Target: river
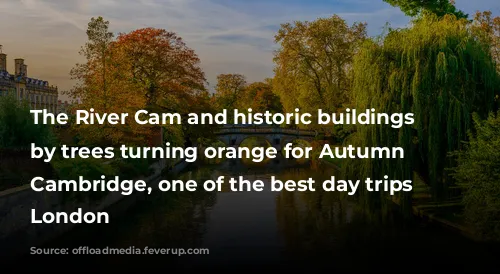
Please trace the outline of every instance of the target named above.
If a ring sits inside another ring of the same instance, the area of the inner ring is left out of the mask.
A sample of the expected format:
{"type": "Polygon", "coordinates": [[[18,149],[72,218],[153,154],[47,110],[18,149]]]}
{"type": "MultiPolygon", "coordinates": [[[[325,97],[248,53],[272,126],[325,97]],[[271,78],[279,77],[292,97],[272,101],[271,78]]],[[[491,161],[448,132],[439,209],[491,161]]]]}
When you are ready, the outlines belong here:
{"type": "MultiPolygon", "coordinates": [[[[455,232],[416,220],[405,219],[390,206],[371,208],[358,200],[339,192],[272,192],[267,188],[261,192],[231,192],[227,184],[223,192],[194,192],[158,193],[140,201],[124,214],[112,215],[111,224],[106,225],[84,226],[73,231],[48,245],[54,247],[72,247],[85,246],[96,247],[181,248],[209,248],[210,255],[160,255],[96,256],[74,257],[76,270],[88,265],[93,270],[152,270],[181,268],[187,270],[195,268],[207,269],[214,266],[225,267],[234,270],[246,270],[253,266],[268,269],[275,267],[283,271],[302,269],[309,271],[317,269],[340,270],[390,271],[483,270],[498,266],[498,254],[492,247],[473,242],[455,232]]],[[[238,160],[228,160],[218,164],[206,164],[194,165],[176,177],[185,180],[192,179],[198,182],[223,176],[227,178],[241,176],[248,180],[263,180],[268,187],[271,175],[283,180],[296,180],[312,178],[319,182],[339,173],[329,166],[289,162],[283,159],[277,159],[258,165],[254,165],[238,160]]]]}

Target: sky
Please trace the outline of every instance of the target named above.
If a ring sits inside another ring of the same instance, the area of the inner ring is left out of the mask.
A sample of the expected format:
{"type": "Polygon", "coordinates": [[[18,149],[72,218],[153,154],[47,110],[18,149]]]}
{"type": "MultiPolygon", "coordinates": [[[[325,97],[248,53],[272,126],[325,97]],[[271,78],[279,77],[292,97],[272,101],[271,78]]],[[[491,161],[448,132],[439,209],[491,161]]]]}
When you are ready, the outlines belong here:
{"type": "MultiPolygon", "coordinates": [[[[51,85],[57,85],[60,90],[70,90],[74,83],[70,78],[69,72],[76,63],[84,61],[77,52],[86,41],[85,30],[91,17],[102,16],[110,22],[110,30],[116,33],[127,32],[140,28],[148,27],[163,28],[177,33],[197,53],[201,60],[201,65],[212,88],[215,84],[216,75],[223,73],[239,73],[245,75],[249,82],[260,81],[273,75],[273,67],[274,35],[282,23],[297,21],[312,20],[337,14],[351,24],[355,22],[367,22],[369,35],[379,35],[387,22],[393,27],[403,27],[408,24],[409,19],[399,10],[380,0],[0,0],[0,44],[7,55],[9,72],[14,73],[14,58],[24,58],[28,68],[28,77],[49,81],[51,85]]],[[[456,0],[456,7],[472,15],[475,11],[491,10],[494,15],[500,15],[500,0],[456,0]]]]}

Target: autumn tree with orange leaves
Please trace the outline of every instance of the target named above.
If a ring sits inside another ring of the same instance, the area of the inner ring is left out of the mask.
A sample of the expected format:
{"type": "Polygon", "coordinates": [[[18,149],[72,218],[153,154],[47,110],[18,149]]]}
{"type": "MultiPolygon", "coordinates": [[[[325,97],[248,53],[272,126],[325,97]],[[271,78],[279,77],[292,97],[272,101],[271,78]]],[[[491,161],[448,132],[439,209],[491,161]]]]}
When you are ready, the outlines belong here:
{"type": "MultiPolygon", "coordinates": [[[[86,63],[76,65],[70,74],[79,82],[69,95],[80,100],[79,109],[93,109],[98,113],[109,112],[128,113],[131,118],[137,110],[142,109],[157,113],[167,112],[185,115],[191,112],[200,112],[199,106],[204,106],[206,111],[210,111],[209,97],[206,91],[204,74],[199,65],[200,60],[193,50],[189,48],[177,34],[162,29],[146,28],[135,30],[129,33],[120,33],[115,41],[114,36],[108,29],[109,22],[100,17],[92,18],[87,31],[88,41],[81,52],[86,59],[86,63]]],[[[78,132],[84,142],[91,144],[130,144],[142,144],[158,131],[158,126],[137,125],[133,119],[129,119],[127,125],[91,125],[78,127],[78,132]]],[[[175,140],[174,145],[183,145],[184,140],[198,137],[194,129],[179,125],[165,125],[164,129],[168,139],[175,140]]]]}
{"type": "Polygon", "coordinates": [[[192,98],[191,96],[204,91],[206,82],[204,74],[200,67],[200,60],[193,50],[186,46],[182,38],[171,32],[161,29],[145,28],[136,30],[126,34],[120,34],[114,46],[116,51],[124,58],[122,65],[123,73],[139,88],[138,93],[146,98],[146,103],[149,108],[155,108],[159,111],[187,111],[184,107],[192,98]]]}
{"type": "Polygon", "coordinates": [[[483,12],[477,12],[474,19],[473,24],[473,29],[476,35],[482,39],[486,46],[490,47],[491,53],[493,58],[497,64],[498,71],[500,72],[500,16],[493,17],[491,11],[485,11],[483,12]]]}
{"type": "MultiPolygon", "coordinates": [[[[115,51],[120,57],[120,69],[121,77],[133,86],[135,92],[145,99],[145,107],[149,112],[162,113],[160,112],[178,113],[186,117],[188,113],[200,112],[199,106],[205,106],[207,113],[210,109],[209,105],[201,101],[207,100],[205,85],[206,80],[203,72],[200,67],[200,60],[193,50],[189,48],[177,34],[163,29],[143,28],[124,34],[119,35],[116,42],[113,46],[115,51]]],[[[178,140],[173,144],[184,145],[181,140],[186,140],[192,143],[200,136],[199,132],[203,132],[201,128],[197,130],[191,126],[184,123],[182,126],[176,125],[165,125],[164,128],[167,139],[178,140]]],[[[211,132],[204,129],[205,134],[211,132]]]]}
{"type": "Polygon", "coordinates": [[[256,82],[249,85],[248,86],[245,91],[245,102],[247,102],[246,107],[252,108],[253,112],[258,112],[262,113],[268,111],[272,113],[279,113],[283,112],[283,107],[280,100],[280,97],[274,93],[273,94],[272,85],[268,82],[256,82]]]}

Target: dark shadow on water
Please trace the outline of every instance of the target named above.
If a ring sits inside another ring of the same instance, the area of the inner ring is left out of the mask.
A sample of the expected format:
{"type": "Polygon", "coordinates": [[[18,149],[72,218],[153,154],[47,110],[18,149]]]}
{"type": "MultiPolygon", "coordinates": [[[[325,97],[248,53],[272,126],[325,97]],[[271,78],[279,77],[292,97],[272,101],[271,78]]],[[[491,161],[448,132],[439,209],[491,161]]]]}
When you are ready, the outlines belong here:
{"type": "MultiPolygon", "coordinates": [[[[18,268],[35,266],[39,270],[68,270],[62,264],[71,263],[76,270],[106,271],[133,270],[159,270],[170,271],[176,269],[190,270],[220,268],[236,271],[253,269],[287,271],[295,270],[309,271],[320,270],[337,271],[402,272],[497,271],[499,264],[498,246],[489,246],[473,242],[460,235],[428,223],[404,219],[391,207],[372,209],[350,197],[338,193],[312,192],[233,192],[226,186],[222,192],[212,193],[201,191],[194,192],[158,193],[144,198],[128,210],[124,211],[127,199],[110,209],[111,225],[85,225],[48,244],[47,247],[77,248],[81,246],[123,248],[133,247],[138,248],[208,248],[211,255],[145,255],[57,256],[53,257],[29,256],[22,260],[31,264],[18,264],[18,268]]],[[[186,180],[191,179],[199,181],[213,180],[221,176],[228,178],[244,175],[247,180],[263,180],[268,187],[272,175],[283,181],[306,179],[310,177],[320,181],[338,173],[328,167],[310,168],[308,163],[298,164],[277,159],[283,161],[252,165],[238,161],[226,161],[219,165],[192,166],[176,178],[186,180]]]]}

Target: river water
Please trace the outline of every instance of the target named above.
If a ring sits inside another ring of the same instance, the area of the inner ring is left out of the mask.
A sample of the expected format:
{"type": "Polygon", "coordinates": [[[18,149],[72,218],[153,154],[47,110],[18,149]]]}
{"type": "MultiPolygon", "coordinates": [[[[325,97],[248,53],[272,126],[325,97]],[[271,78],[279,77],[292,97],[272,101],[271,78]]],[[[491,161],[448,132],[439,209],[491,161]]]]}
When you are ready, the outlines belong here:
{"type": "Polygon", "coordinates": [[[492,247],[474,242],[452,231],[416,220],[405,219],[390,206],[371,208],[364,203],[345,194],[332,192],[271,192],[268,186],[272,175],[281,180],[297,180],[313,178],[318,182],[340,174],[330,166],[305,163],[288,162],[282,158],[258,165],[253,165],[237,160],[228,160],[219,164],[193,166],[176,177],[185,180],[192,179],[200,182],[222,176],[226,178],[242,176],[248,180],[263,180],[267,186],[263,192],[231,192],[227,184],[223,192],[193,192],[158,193],[139,202],[124,214],[111,215],[111,224],[82,227],[53,242],[49,246],[71,247],[86,246],[94,247],[181,248],[209,248],[210,255],[162,255],[94,256],[78,257],[78,268],[89,265],[92,270],[112,270],[125,269],[152,270],[181,268],[187,270],[195,268],[227,267],[231,270],[246,270],[252,267],[275,268],[284,271],[302,269],[310,271],[317,269],[340,270],[390,271],[481,270],[498,269],[498,253],[492,247]]]}

